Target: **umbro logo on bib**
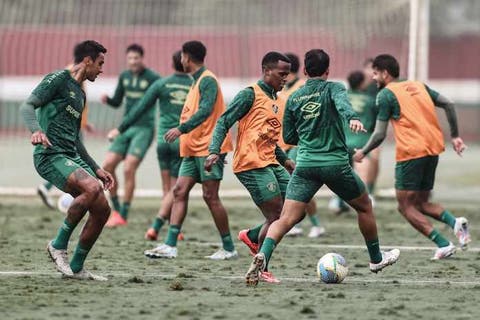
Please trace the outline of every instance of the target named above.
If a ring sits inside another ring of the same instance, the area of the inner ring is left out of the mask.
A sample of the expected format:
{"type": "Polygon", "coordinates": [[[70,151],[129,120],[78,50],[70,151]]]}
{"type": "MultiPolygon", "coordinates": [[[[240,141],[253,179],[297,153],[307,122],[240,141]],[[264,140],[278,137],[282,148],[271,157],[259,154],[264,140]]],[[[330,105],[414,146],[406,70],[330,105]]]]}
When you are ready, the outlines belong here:
{"type": "Polygon", "coordinates": [[[66,166],[70,167],[74,166],[74,162],[71,160],[66,160],[65,163],[66,166]]]}

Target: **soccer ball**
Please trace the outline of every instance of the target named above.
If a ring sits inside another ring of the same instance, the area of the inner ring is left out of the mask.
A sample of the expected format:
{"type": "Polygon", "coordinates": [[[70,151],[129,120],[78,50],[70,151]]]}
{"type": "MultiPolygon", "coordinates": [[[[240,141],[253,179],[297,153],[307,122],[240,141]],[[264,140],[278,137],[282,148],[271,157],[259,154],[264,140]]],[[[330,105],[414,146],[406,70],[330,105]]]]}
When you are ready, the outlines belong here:
{"type": "Polygon", "coordinates": [[[345,258],[339,254],[335,253],[328,253],[321,257],[317,264],[317,274],[320,279],[325,283],[339,283],[344,280],[348,273],[348,269],[345,258]]]}
{"type": "Polygon", "coordinates": [[[57,203],[57,207],[59,211],[65,214],[67,214],[67,212],[70,206],[74,199],[70,194],[66,193],[63,193],[59,198],[57,203]]]}

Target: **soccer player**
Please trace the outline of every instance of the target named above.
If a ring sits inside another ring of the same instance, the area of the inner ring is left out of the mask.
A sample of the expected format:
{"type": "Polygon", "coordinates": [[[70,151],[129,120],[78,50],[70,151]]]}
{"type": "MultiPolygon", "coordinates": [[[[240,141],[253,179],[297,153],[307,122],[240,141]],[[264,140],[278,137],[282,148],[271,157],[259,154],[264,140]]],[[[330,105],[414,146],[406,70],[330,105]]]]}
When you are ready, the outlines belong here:
{"type": "Polygon", "coordinates": [[[74,52],[74,67],[70,70],[61,70],[47,75],[35,89],[21,108],[22,114],[27,126],[32,133],[31,142],[34,146],[34,164],[37,171],[41,176],[61,190],[74,196],[75,200],[68,210],[67,215],[55,239],[49,242],[47,249],[58,271],[66,276],[81,279],[106,280],[85,270],[83,266],[88,253],[101,233],[110,213],[110,208],[98,179],[102,181],[105,190],[109,190],[114,184],[113,177],[107,172],[100,168],[88,154],[83,144],[79,138],[80,124],[86,96],[80,85],[85,80],[94,81],[102,71],[106,49],[99,43],[89,40],[76,45],[74,52]],[[71,261],[68,260],[67,249],[70,235],[88,210],[89,216],[80,234],[80,238],[71,261]]]}
{"type": "MultiPolygon", "coordinates": [[[[291,62],[290,74],[287,76],[286,83],[279,95],[286,101],[290,95],[303,85],[304,85],[305,81],[299,78],[299,69],[300,65],[299,58],[296,54],[290,53],[285,54],[291,62]]],[[[315,238],[325,234],[325,228],[321,226],[317,213],[316,203],[313,197],[307,206],[306,211],[312,226],[308,235],[309,238],[315,238]]],[[[297,151],[297,147],[295,146],[286,144],[283,140],[281,134],[278,145],[286,152],[289,159],[296,161],[297,151]]],[[[292,228],[287,234],[287,236],[299,236],[303,234],[303,229],[298,225],[292,228]]],[[[285,105],[282,105],[281,112],[281,118],[283,118],[284,109],[285,105]]]]}
{"type": "MultiPolygon", "coordinates": [[[[155,113],[155,109],[152,108],[140,116],[131,127],[120,135],[112,142],[103,164],[103,168],[112,174],[117,182],[115,171],[120,162],[124,161],[124,170],[125,192],[122,206],[120,203],[117,192],[117,184],[110,192],[111,202],[114,209],[106,225],[108,227],[113,227],[126,225],[129,211],[133,196],[135,187],[135,175],[138,168],[150,146],[154,137],[155,113]]],[[[102,103],[118,108],[122,103],[124,96],[126,98],[124,118],[135,110],[136,103],[142,98],[146,91],[159,77],[155,72],[145,66],[143,62],[144,52],[143,48],[137,44],[132,44],[126,48],[126,57],[128,69],[121,73],[118,82],[113,98],[111,98],[104,94],[101,98],[102,103]]]]}
{"type": "MultiPolygon", "coordinates": [[[[365,145],[374,130],[377,113],[375,103],[375,99],[370,95],[366,93],[366,88],[368,84],[365,75],[362,71],[355,71],[350,73],[347,79],[349,84],[348,96],[353,109],[356,113],[364,126],[366,132],[353,133],[350,129],[347,122],[344,124],[347,146],[352,157],[355,150],[361,148],[365,145]]],[[[360,163],[356,162],[352,163],[353,168],[367,187],[370,197],[372,190],[368,187],[374,184],[370,169],[373,165],[370,156],[360,163]]],[[[339,214],[350,209],[344,201],[335,196],[333,199],[336,203],[334,207],[334,213],[339,214]]]]}
{"type": "Polygon", "coordinates": [[[177,241],[186,212],[190,191],[197,182],[202,184],[203,197],[211,213],[222,240],[223,248],[206,258],[217,260],[224,260],[238,257],[230,232],[227,213],[218,195],[220,183],[223,177],[224,162],[225,154],[233,149],[230,134],[220,148],[220,161],[213,165],[211,172],[205,171],[204,164],[208,154],[208,147],[213,134],[215,125],[225,109],[222,93],[216,77],[212,72],[205,67],[204,62],[206,54],[206,48],[200,41],[188,41],[182,45],[181,60],[184,70],[193,76],[194,82],[187,96],[182,112],[179,126],[168,131],[164,136],[166,142],[172,143],[180,137],[180,155],[182,159],[178,178],[173,190],[174,200],[167,237],[165,243],[151,250],[144,251],[146,256],[153,258],[175,258],[177,254],[177,241]]]}
{"type": "Polygon", "coordinates": [[[170,76],[160,79],[154,82],[134,108],[133,112],[127,114],[117,129],[113,129],[109,134],[109,139],[114,140],[118,134],[125,132],[143,115],[153,109],[157,100],[159,101],[159,119],[157,133],[157,154],[161,175],[163,191],[163,198],[162,205],[152,225],[147,231],[144,237],[148,240],[157,240],[158,234],[162,226],[169,220],[173,202],[173,187],[176,182],[181,164],[179,140],[178,139],[171,143],[165,142],[164,136],[170,129],[178,127],[183,106],[187,95],[193,81],[192,77],[183,71],[183,67],[181,63],[181,51],[176,51],[172,57],[172,66],[176,72],[170,76]]]}
{"type": "MultiPolygon", "coordinates": [[[[240,231],[238,238],[248,246],[254,256],[257,252],[271,223],[279,218],[285,195],[286,188],[290,178],[286,168],[292,172],[294,168],[294,164],[277,144],[281,133],[281,110],[284,106],[285,101],[276,94],[283,86],[290,69],[290,60],[284,55],[278,52],[268,52],[263,58],[261,63],[263,78],[252,85],[239,92],[229,106],[227,110],[218,120],[209,149],[210,154],[205,162],[205,169],[210,173],[212,166],[220,161],[221,146],[225,139],[231,127],[238,121],[237,140],[233,163],[233,170],[236,176],[249,192],[254,202],[258,206],[265,218],[265,222],[254,228],[240,231]]],[[[266,269],[259,275],[265,282],[279,282],[266,269]]]]}
{"type": "Polygon", "coordinates": [[[380,252],[375,219],[370,200],[363,184],[350,166],[343,127],[343,121],[348,121],[351,131],[358,132],[365,129],[351,108],[344,86],[338,83],[327,81],[329,73],[329,56],[322,49],[312,49],[305,54],[304,70],[308,77],[306,84],[291,95],[287,102],[283,123],[283,137],[286,143],[299,146],[296,167],[286,191],[286,198],[280,218],[269,227],[265,240],[245,276],[248,285],[258,285],[260,272],[267,267],[274,249],[289,230],[305,216],[305,208],[319,188],[324,184],[348,202],[358,212],[358,224],[367,246],[370,257],[370,270],[375,273],[396,262],[400,253],[398,249],[387,252],[380,252]]]}
{"type": "Polygon", "coordinates": [[[374,132],[368,142],[361,150],[357,150],[354,156],[354,161],[362,161],[368,153],[382,143],[386,135],[389,119],[393,126],[396,143],[395,187],[399,211],[415,229],[434,242],[438,247],[432,259],[442,259],[450,256],[455,253],[456,247],[437,230],[425,216],[429,216],[450,226],[458,239],[461,248],[466,249],[468,244],[471,240],[468,229],[468,221],[463,217],[456,218],[453,214],[438,204],[430,202],[431,189],[433,189],[436,169],[438,162],[438,155],[444,151],[444,140],[435,109],[436,106],[445,110],[450,128],[450,133],[454,150],[461,156],[466,147],[459,134],[454,104],[447,98],[418,81],[402,81],[398,79],[400,69],[397,60],[392,56],[385,53],[376,57],[373,63],[374,73],[374,78],[381,90],[377,96],[377,106],[379,111],[374,132]]]}

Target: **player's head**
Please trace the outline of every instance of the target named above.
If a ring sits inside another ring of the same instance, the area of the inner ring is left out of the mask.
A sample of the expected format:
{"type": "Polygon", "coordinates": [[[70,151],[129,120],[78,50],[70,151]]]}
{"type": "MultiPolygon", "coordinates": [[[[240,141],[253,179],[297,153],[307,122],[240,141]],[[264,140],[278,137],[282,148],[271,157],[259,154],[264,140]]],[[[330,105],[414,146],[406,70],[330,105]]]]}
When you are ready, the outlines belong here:
{"type": "Polygon", "coordinates": [[[369,57],[370,58],[366,58],[363,64],[363,71],[365,75],[366,79],[367,82],[369,83],[373,81],[373,69],[372,67],[374,59],[369,57]]]}
{"type": "Polygon", "coordinates": [[[271,51],[264,55],[261,63],[263,75],[263,79],[267,84],[271,86],[277,91],[281,90],[285,84],[287,76],[289,75],[290,71],[291,64],[289,58],[285,55],[279,52],[271,51]]]}
{"type": "Polygon", "coordinates": [[[144,50],[142,46],[138,44],[134,43],[134,44],[129,45],[126,50],[126,54],[127,64],[128,69],[134,73],[137,73],[141,71],[144,67],[143,60],[144,54],[144,50]]]}
{"type": "Polygon", "coordinates": [[[177,50],[172,56],[172,65],[175,71],[184,73],[184,69],[183,66],[181,62],[181,50],[177,50]]]}
{"type": "Polygon", "coordinates": [[[365,76],[364,72],[357,70],[359,71],[354,71],[349,74],[347,80],[349,84],[350,89],[355,90],[363,90],[365,86],[366,82],[365,80],[365,76]]]}
{"type": "Polygon", "coordinates": [[[74,48],[74,64],[85,64],[85,78],[90,81],[94,81],[99,74],[103,72],[102,68],[104,63],[105,54],[107,50],[104,46],[97,42],[92,40],[88,40],[77,44],[74,48]]]}
{"type": "Polygon", "coordinates": [[[300,65],[299,58],[296,54],[292,53],[285,53],[285,55],[290,61],[291,62],[290,73],[297,75],[299,70],[300,65]]]}
{"type": "Polygon", "coordinates": [[[192,72],[194,66],[203,65],[207,51],[207,50],[203,43],[199,41],[193,40],[195,41],[190,41],[186,42],[182,45],[181,56],[181,62],[183,66],[185,72],[192,72]]]}
{"type": "Polygon", "coordinates": [[[399,77],[399,72],[400,70],[398,62],[392,55],[386,54],[382,54],[377,56],[374,60],[372,65],[373,71],[373,78],[377,83],[377,88],[382,88],[392,81],[399,77]]]}
{"type": "Polygon", "coordinates": [[[320,49],[313,49],[305,53],[304,66],[305,73],[309,78],[316,77],[324,77],[322,76],[328,77],[329,71],[329,56],[324,50],[320,49]]]}

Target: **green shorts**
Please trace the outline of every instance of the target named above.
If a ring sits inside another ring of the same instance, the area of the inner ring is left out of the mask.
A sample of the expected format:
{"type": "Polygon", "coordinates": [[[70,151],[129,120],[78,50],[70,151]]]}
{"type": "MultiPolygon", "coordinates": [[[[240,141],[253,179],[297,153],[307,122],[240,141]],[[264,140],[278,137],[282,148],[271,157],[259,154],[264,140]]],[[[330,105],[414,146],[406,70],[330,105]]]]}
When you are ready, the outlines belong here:
{"type": "Polygon", "coordinates": [[[343,165],[339,165],[319,167],[297,167],[294,172],[287,188],[286,199],[308,203],[320,188],[325,184],[336,194],[345,201],[348,201],[360,197],[365,191],[365,185],[353,170],[348,163],[343,165]]]}
{"type": "Polygon", "coordinates": [[[127,154],[132,155],[142,160],[151,145],[154,137],[154,129],[149,127],[131,127],[124,132],[117,136],[110,146],[109,151],[116,153],[125,157],[127,154]]]}
{"type": "Polygon", "coordinates": [[[254,169],[242,172],[236,173],[236,176],[249,192],[256,205],[259,205],[278,196],[281,196],[283,200],[285,197],[287,186],[290,179],[290,176],[283,166],[277,165],[270,165],[264,168],[254,169]]]}
{"type": "Polygon", "coordinates": [[[404,161],[396,163],[395,172],[395,188],[398,190],[425,191],[432,190],[434,185],[436,169],[439,157],[437,156],[426,156],[421,158],[404,161]]]}
{"type": "Polygon", "coordinates": [[[179,176],[185,176],[194,178],[196,182],[201,183],[205,181],[212,180],[223,180],[224,162],[226,154],[221,154],[220,158],[216,164],[212,168],[211,172],[207,172],[204,168],[204,164],[206,157],[186,157],[182,158],[182,160],[179,172],[179,176]]]}
{"type": "Polygon", "coordinates": [[[59,190],[65,191],[66,184],[69,177],[75,170],[82,168],[89,174],[96,179],[96,175],[88,165],[77,155],[71,156],[64,154],[53,154],[49,155],[43,154],[34,154],[34,166],[41,177],[55,185],[59,190]]]}
{"type": "Polygon", "coordinates": [[[286,153],[287,157],[295,162],[297,157],[298,147],[294,147],[288,150],[286,150],[286,153]]]}
{"type": "Polygon", "coordinates": [[[179,144],[179,139],[177,139],[172,143],[168,143],[163,141],[158,141],[157,148],[157,157],[159,164],[160,170],[165,170],[169,171],[169,175],[172,177],[178,177],[181,163],[183,159],[180,157],[179,144]]]}

